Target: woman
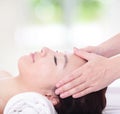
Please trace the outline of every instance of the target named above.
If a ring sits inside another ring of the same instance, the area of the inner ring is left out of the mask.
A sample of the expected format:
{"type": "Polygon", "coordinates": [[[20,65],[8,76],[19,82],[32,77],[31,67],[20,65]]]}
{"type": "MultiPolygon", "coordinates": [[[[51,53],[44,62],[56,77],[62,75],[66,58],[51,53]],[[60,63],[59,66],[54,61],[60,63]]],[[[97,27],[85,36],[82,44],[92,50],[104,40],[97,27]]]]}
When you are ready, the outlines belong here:
{"type": "Polygon", "coordinates": [[[107,89],[104,89],[95,93],[93,93],[78,99],[74,99],[71,97],[69,97],[65,99],[60,99],[59,96],[55,95],[55,87],[56,83],[66,75],[82,65],[85,64],[86,61],[78,57],[73,54],[69,55],[63,54],[64,53],[55,52],[47,48],[43,48],[40,52],[36,52],[29,55],[26,55],[20,58],[18,63],[19,75],[16,77],[0,80],[0,95],[1,105],[0,112],[3,113],[3,111],[8,101],[14,96],[21,93],[26,92],[35,92],[41,94],[49,99],[53,104],[58,114],[101,114],[106,104],[105,97],[105,90],[107,89]]]}

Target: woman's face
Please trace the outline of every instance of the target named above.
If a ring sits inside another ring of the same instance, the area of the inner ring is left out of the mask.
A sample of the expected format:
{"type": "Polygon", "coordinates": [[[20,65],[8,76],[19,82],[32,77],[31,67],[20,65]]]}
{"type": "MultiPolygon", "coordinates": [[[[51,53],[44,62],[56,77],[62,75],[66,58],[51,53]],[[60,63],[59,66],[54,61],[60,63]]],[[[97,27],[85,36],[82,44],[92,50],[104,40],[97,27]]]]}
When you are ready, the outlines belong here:
{"type": "Polygon", "coordinates": [[[22,77],[27,83],[34,84],[43,88],[53,88],[57,82],[63,78],[68,74],[78,67],[85,63],[86,62],[82,59],[73,54],[66,54],[59,52],[55,52],[47,48],[43,48],[40,52],[36,52],[29,55],[24,56],[20,58],[18,65],[19,66],[19,70],[20,74],[22,77]]]}

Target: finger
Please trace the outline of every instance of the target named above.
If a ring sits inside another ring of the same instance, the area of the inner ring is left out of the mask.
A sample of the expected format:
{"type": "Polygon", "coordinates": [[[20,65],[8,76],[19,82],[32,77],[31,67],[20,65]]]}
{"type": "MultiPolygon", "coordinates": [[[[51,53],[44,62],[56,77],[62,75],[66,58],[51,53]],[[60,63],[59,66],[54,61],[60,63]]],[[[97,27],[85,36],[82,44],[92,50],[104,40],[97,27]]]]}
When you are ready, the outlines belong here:
{"type": "Polygon", "coordinates": [[[68,76],[61,80],[56,84],[57,89],[58,88],[62,86],[67,83],[68,83],[78,77],[77,75],[72,76],[71,74],[70,76],[68,76]]]}
{"type": "Polygon", "coordinates": [[[86,95],[92,92],[93,92],[92,87],[89,87],[85,89],[81,91],[80,91],[77,93],[72,95],[73,98],[78,98],[86,95]]]}
{"type": "MultiPolygon", "coordinates": [[[[78,93],[79,91],[80,93],[80,89],[78,85],[73,88],[60,94],[61,99],[62,98],[65,98],[73,95],[78,93]]],[[[84,82],[83,81],[83,83],[84,83],[84,82]]]]}
{"type": "Polygon", "coordinates": [[[81,50],[91,53],[94,52],[95,48],[94,46],[88,46],[85,48],[81,48],[81,50]]]}
{"type": "Polygon", "coordinates": [[[72,74],[67,76],[63,79],[59,81],[56,85],[57,89],[58,88],[63,85],[75,79],[76,78],[81,76],[81,68],[78,68],[78,69],[72,72],[72,74]]]}
{"type": "Polygon", "coordinates": [[[85,51],[81,50],[75,50],[74,53],[78,56],[84,59],[89,61],[90,60],[95,58],[96,56],[97,55],[93,53],[89,53],[85,51]]]}
{"type": "Polygon", "coordinates": [[[75,47],[73,47],[74,52],[76,50],[81,50],[79,48],[75,47]]]}
{"type": "Polygon", "coordinates": [[[85,79],[80,77],[74,79],[74,80],[72,80],[71,82],[67,83],[59,88],[57,89],[56,90],[55,92],[57,94],[65,93],[67,91],[69,93],[69,91],[71,91],[70,94],[72,93],[73,94],[73,92],[75,93],[75,90],[77,92],[77,87],[75,87],[85,82],[85,79]],[[75,89],[72,89],[72,88],[75,88],[75,89]],[[72,91],[73,91],[73,92],[72,91]]]}

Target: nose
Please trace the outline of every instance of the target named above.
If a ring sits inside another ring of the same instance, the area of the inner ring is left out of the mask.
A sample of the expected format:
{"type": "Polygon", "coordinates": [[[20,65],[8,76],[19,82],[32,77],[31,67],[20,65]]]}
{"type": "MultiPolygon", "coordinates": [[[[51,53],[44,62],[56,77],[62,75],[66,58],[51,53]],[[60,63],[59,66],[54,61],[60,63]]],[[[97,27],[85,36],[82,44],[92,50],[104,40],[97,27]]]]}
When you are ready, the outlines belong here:
{"type": "Polygon", "coordinates": [[[45,47],[41,49],[41,56],[46,56],[49,50],[47,47],[45,47]]]}

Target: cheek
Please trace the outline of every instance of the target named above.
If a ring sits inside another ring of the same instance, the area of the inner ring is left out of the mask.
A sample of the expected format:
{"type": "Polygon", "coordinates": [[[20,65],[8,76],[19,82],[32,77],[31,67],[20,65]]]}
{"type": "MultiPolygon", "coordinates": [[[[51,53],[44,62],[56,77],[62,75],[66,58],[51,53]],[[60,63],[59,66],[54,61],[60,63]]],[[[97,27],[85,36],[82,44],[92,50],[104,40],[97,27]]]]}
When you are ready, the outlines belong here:
{"type": "Polygon", "coordinates": [[[33,77],[34,80],[38,81],[38,80],[42,82],[45,81],[50,82],[52,77],[53,74],[54,76],[54,69],[50,66],[45,64],[39,65],[41,64],[35,64],[30,68],[29,75],[29,76],[33,77]]]}
{"type": "Polygon", "coordinates": [[[64,73],[59,71],[60,72],[57,72],[54,78],[56,84],[58,82],[65,77],[65,74],[64,73]]]}

